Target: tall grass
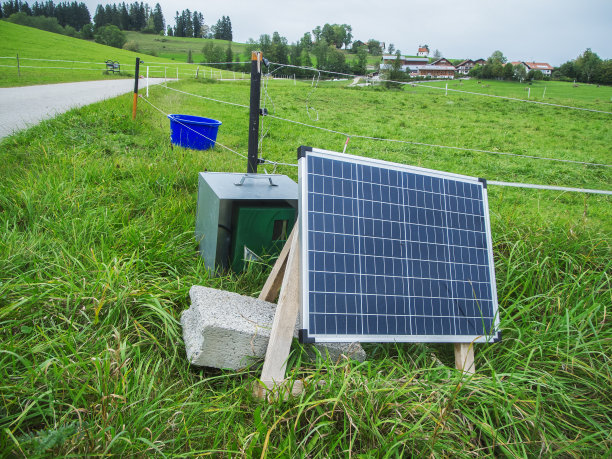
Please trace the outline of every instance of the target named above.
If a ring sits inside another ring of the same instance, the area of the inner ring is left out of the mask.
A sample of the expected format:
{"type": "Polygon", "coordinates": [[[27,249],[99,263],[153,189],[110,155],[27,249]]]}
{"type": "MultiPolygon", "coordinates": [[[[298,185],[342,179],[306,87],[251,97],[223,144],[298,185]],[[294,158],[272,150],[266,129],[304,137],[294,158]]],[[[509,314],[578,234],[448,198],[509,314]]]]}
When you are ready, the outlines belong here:
{"type": "MultiPolygon", "coordinates": [[[[0,147],[0,372],[0,450],[4,457],[99,455],[136,456],[191,456],[195,455],[288,457],[525,456],[597,457],[609,454],[611,390],[609,309],[612,304],[610,198],[489,189],[503,341],[476,347],[477,374],[467,378],[454,370],[451,346],[428,344],[367,345],[367,362],[307,360],[302,349],[295,345],[289,361],[289,377],[305,379],[307,389],[301,397],[269,404],[252,398],[250,386],[260,373],[259,365],[237,372],[189,367],[177,318],[188,305],[187,291],[194,283],[256,296],[269,270],[257,265],[242,276],[209,277],[199,256],[193,234],[198,170],[244,170],[244,161],[218,148],[204,153],[169,147],[167,119],[142,104],[136,123],[130,120],[130,98],[126,96],[73,111],[5,140],[0,147]]],[[[451,156],[438,151],[384,146],[370,152],[381,157],[477,175],[527,174],[530,180],[572,179],[603,189],[611,182],[608,171],[505,159],[451,156]]],[[[171,111],[214,115],[223,121],[219,141],[242,152],[246,144],[246,118],[243,112],[182,98],[160,89],[152,100],[171,111]]],[[[337,138],[276,126],[264,145],[270,158],[291,160],[300,142],[329,148],[337,138]]],[[[396,100],[397,93],[365,92],[380,99],[380,110],[395,110],[395,104],[428,104],[431,125],[441,121],[432,116],[445,101],[432,102],[428,95],[396,100]]],[[[330,88],[317,94],[318,100],[341,99],[335,113],[355,102],[355,91],[330,88]]],[[[576,154],[606,159],[609,132],[576,154]]],[[[570,130],[585,127],[587,119],[573,114],[557,121],[570,130]]],[[[181,87],[211,95],[224,86],[196,83],[181,87]]],[[[457,142],[473,141],[458,123],[448,128],[457,130],[457,142]]],[[[595,116],[587,129],[598,132],[607,121],[595,116]]],[[[556,127],[543,122],[536,124],[547,134],[556,127]]],[[[351,145],[365,155],[371,143],[351,145]]],[[[278,110],[292,110],[290,104],[277,99],[278,110]]],[[[480,141],[499,142],[499,138],[482,134],[480,141]]],[[[249,87],[232,86],[236,98],[249,87]]],[[[363,129],[387,129],[374,121],[363,129]]],[[[289,96],[280,84],[275,95],[289,96]]],[[[403,119],[389,115],[389,123],[400,123],[403,119]]],[[[321,111],[327,123],[331,114],[321,111]]]]}

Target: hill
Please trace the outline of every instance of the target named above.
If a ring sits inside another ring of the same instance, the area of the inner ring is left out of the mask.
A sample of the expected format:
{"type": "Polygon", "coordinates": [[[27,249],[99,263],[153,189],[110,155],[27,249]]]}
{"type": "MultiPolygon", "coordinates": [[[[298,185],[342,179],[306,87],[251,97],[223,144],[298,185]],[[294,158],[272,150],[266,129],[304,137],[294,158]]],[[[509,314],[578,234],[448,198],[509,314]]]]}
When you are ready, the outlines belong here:
{"type": "Polygon", "coordinates": [[[124,78],[133,76],[135,58],[140,57],[148,64],[173,64],[171,59],[149,56],[122,49],[114,48],[91,41],[78,39],[0,20],[0,66],[0,87],[113,78],[124,78]],[[119,61],[122,66],[122,74],[105,74],[103,62],[107,60],[119,61]],[[19,53],[21,77],[17,76],[16,57],[19,53]]]}

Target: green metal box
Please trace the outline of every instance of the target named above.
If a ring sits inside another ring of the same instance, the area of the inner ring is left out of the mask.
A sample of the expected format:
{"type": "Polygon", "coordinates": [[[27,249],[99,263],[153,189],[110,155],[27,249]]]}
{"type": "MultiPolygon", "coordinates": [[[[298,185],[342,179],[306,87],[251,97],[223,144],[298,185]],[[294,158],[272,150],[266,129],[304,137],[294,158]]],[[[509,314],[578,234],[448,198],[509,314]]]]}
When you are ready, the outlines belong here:
{"type": "MultiPolygon", "coordinates": [[[[247,216],[241,218],[239,208],[263,208],[267,211],[271,208],[284,209],[291,208],[295,214],[298,202],[298,185],[287,176],[274,174],[252,174],[209,172],[200,172],[199,178],[195,234],[199,246],[199,250],[207,268],[212,274],[232,268],[236,252],[233,248],[239,247],[244,260],[244,245],[259,254],[256,247],[269,248],[268,243],[272,238],[269,229],[262,229],[263,245],[248,238],[248,233],[252,227],[260,225],[259,217],[255,223],[241,223],[247,216]],[[235,236],[247,235],[236,243],[235,236]]],[[[266,215],[260,221],[263,226],[274,220],[274,215],[266,215]]],[[[288,230],[292,229],[290,224],[288,230]]],[[[275,244],[280,244],[280,240],[275,244]]]]}
{"type": "Polygon", "coordinates": [[[283,206],[265,205],[236,205],[234,209],[231,257],[232,269],[236,272],[242,271],[247,260],[255,259],[263,255],[274,255],[279,253],[287,239],[295,223],[296,217],[296,209],[288,205],[283,206]]]}

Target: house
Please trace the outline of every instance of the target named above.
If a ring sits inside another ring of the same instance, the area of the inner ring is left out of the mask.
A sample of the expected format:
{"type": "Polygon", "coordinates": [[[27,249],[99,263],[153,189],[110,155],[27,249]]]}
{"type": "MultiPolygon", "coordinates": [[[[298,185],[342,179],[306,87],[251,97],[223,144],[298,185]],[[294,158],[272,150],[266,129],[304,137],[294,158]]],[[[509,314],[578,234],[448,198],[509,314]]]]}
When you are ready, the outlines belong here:
{"type": "Polygon", "coordinates": [[[451,66],[455,67],[453,65],[448,59],[444,58],[440,58],[431,63],[431,65],[440,65],[451,66]]]}
{"type": "Polygon", "coordinates": [[[543,74],[545,76],[551,76],[553,69],[553,68],[550,64],[546,63],[532,62],[522,62],[526,67],[527,71],[532,70],[540,70],[543,74]]]}
{"type": "Polygon", "coordinates": [[[421,66],[419,67],[417,76],[422,77],[431,78],[454,79],[455,73],[455,68],[452,64],[446,65],[443,63],[437,64],[433,64],[421,66]]]}
{"type": "Polygon", "coordinates": [[[544,76],[551,76],[553,69],[554,68],[547,63],[526,62],[524,61],[514,61],[510,63],[515,67],[519,66],[523,66],[528,73],[531,70],[540,70],[544,76]]]}
{"type": "Polygon", "coordinates": [[[429,53],[429,49],[426,47],[419,47],[418,49],[417,56],[422,57],[428,57],[429,53]]]}
{"type": "MultiPolygon", "coordinates": [[[[428,57],[420,57],[400,56],[401,68],[402,71],[408,73],[413,77],[420,77],[441,78],[454,79],[455,68],[446,58],[438,59],[430,65],[428,57]]],[[[392,65],[396,60],[398,56],[386,54],[382,56],[381,69],[390,69],[392,65]]]]}
{"type": "Polygon", "coordinates": [[[481,58],[479,59],[478,59],[474,61],[474,65],[484,65],[486,64],[486,60],[481,58]]]}
{"type": "MultiPolygon", "coordinates": [[[[423,65],[428,64],[429,60],[425,57],[400,56],[400,61],[402,66],[408,66],[423,65]]],[[[383,54],[382,59],[381,68],[390,68],[397,58],[396,54],[383,54]]]]}
{"type": "Polygon", "coordinates": [[[475,63],[474,61],[470,59],[466,59],[460,63],[456,66],[455,67],[457,73],[461,75],[468,75],[470,70],[472,70],[476,64],[475,63]]]}

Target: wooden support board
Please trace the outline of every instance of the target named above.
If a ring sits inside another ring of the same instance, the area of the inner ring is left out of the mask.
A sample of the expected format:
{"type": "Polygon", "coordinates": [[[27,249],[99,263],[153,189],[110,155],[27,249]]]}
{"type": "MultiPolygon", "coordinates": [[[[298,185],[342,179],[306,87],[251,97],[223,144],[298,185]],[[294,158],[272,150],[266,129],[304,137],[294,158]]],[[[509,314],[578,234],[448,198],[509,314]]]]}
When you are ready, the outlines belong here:
{"type": "Polygon", "coordinates": [[[287,361],[289,354],[299,310],[300,279],[299,275],[300,257],[300,244],[296,232],[298,227],[297,222],[283,250],[287,249],[286,264],[283,277],[283,262],[280,256],[272,272],[260,296],[268,298],[275,296],[274,286],[278,284],[278,279],[282,277],[279,300],[272,326],[270,337],[262,371],[260,382],[255,384],[254,392],[255,396],[273,398],[279,397],[285,398],[290,394],[296,395],[301,393],[302,387],[301,381],[295,383],[292,387],[288,387],[285,377],[287,361]]]}
{"type": "Polygon", "coordinates": [[[276,261],[270,274],[258,298],[265,301],[274,302],[278,295],[282,285],[285,270],[293,239],[296,238],[297,225],[294,225],[292,230],[279,256],[276,261]]]}
{"type": "Polygon", "coordinates": [[[457,369],[466,373],[473,374],[475,373],[474,355],[474,343],[454,343],[455,365],[457,369]]]}

